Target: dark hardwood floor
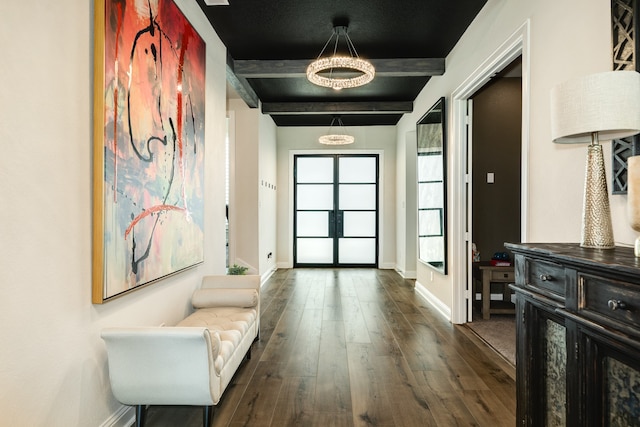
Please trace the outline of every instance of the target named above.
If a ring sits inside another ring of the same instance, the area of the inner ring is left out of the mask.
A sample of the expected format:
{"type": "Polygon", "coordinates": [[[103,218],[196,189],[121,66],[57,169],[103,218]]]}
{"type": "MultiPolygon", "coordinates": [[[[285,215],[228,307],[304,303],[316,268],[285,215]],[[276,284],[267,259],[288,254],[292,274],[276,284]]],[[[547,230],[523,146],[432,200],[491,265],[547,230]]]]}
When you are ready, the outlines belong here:
{"type": "MultiPolygon", "coordinates": [[[[508,426],[515,426],[515,371],[513,366],[484,344],[467,327],[450,324],[414,291],[412,281],[402,279],[395,271],[366,269],[294,269],[277,271],[262,288],[261,340],[253,344],[252,357],[241,366],[215,411],[214,426],[508,426]]],[[[202,411],[198,408],[150,407],[146,426],[153,427],[202,426],[202,411]]]]}

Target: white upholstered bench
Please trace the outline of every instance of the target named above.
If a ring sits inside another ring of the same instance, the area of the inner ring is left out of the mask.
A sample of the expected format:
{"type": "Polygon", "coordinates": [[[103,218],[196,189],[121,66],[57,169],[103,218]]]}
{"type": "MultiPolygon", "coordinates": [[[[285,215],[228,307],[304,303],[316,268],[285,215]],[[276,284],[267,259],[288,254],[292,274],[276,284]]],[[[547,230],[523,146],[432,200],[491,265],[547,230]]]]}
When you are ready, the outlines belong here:
{"type": "Polygon", "coordinates": [[[144,426],[147,405],[191,405],[204,407],[204,426],[209,427],[213,418],[213,410],[246,355],[250,359],[251,344],[259,337],[260,293],[260,277],[255,275],[204,276],[201,288],[194,292],[192,301],[195,311],[175,326],[167,327],[150,327],[106,328],[101,335],[106,344],[111,388],[116,399],[122,404],[136,406],[136,426],[144,426]]]}

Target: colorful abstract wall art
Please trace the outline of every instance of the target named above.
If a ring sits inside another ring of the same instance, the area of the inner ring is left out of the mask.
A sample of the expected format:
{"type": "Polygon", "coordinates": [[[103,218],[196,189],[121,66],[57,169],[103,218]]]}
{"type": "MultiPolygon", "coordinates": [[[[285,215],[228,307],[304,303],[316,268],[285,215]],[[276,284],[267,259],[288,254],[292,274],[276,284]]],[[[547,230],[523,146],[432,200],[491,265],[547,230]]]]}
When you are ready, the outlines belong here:
{"type": "Polygon", "coordinates": [[[101,303],[203,262],[204,243],[204,163],[205,65],[205,43],[172,0],[95,0],[95,34],[93,216],[93,303],[101,303]]]}

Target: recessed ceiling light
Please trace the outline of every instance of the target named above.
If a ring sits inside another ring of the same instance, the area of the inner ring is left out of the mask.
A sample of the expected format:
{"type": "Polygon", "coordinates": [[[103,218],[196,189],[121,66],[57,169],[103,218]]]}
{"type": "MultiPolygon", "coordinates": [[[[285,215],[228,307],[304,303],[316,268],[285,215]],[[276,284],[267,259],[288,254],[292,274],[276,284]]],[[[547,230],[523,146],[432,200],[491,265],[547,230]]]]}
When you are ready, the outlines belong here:
{"type": "Polygon", "coordinates": [[[229,5],[229,1],[227,0],[205,0],[205,4],[209,6],[220,6],[229,5]]]}

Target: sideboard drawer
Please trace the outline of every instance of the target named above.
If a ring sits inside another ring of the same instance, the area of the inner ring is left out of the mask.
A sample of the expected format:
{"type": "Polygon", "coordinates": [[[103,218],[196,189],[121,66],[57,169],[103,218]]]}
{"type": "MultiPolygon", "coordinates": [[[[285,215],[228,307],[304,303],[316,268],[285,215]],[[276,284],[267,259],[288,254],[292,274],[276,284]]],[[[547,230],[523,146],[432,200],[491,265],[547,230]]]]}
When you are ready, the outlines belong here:
{"type": "Polygon", "coordinates": [[[512,267],[498,270],[491,270],[491,282],[511,282],[509,283],[515,282],[515,273],[512,267]]]}
{"type": "Polygon", "coordinates": [[[640,330],[640,296],[639,287],[628,283],[586,274],[579,274],[578,299],[578,312],[587,317],[593,317],[594,313],[599,318],[604,318],[617,323],[621,322],[640,330]]]}
{"type": "Polygon", "coordinates": [[[549,292],[557,296],[565,298],[566,286],[565,272],[563,266],[554,263],[527,258],[525,271],[526,271],[525,287],[530,287],[549,292]]]}

